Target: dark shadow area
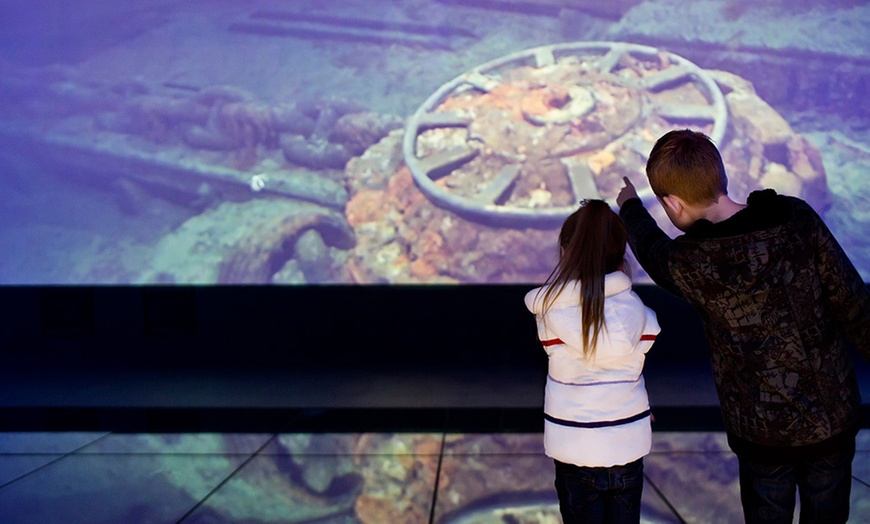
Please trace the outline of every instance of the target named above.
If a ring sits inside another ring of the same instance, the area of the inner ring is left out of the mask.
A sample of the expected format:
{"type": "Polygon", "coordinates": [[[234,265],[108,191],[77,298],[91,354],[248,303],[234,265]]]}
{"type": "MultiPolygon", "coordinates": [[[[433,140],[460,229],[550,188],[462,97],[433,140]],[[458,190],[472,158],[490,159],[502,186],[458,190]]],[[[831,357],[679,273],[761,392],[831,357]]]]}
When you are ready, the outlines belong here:
{"type": "MultiPolygon", "coordinates": [[[[404,431],[539,432],[547,359],[537,340],[533,317],[526,311],[522,299],[531,286],[498,285],[494,286],[338,286],[294,287],[234,286],[214,287],[0,287],[2,398],[0,431],[50,430],[173,431],[404,431]]],[[[658,430],[722,430],[703,331],[696,314],[687,304],[655,286],[635,286],[639,296],[657,312],[662,331],[647,360],[645,374],[658,430]]],[[[856,355],[855,361],[865,398],[870,367],[856,355]]]]}

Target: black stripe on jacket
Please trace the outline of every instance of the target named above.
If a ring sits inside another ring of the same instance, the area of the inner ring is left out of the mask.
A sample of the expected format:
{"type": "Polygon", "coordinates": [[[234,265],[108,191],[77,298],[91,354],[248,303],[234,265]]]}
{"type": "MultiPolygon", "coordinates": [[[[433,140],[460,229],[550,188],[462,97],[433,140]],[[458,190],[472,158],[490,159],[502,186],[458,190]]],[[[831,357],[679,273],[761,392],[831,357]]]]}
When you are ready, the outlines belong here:
{"type": "Polygon", "coordinates": [[[545,420],[558,425],[581,428],[597,428],[618,426],[631,423],[642,419],[650,415],[650,411],[648,408],[647,410],[627,418],[609,421],[589,422],[580,422],[556,418],[546,413],[544,415],[545,420]]]}

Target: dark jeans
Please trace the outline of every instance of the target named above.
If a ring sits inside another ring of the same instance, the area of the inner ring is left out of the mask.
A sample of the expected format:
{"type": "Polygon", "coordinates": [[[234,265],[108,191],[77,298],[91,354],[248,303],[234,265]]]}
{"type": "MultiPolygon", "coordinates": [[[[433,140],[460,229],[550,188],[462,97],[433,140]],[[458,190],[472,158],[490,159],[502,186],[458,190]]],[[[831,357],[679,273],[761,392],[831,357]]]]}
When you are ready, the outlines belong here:
{"type": "Polygon", "coordinates": [[[638,523],[640,519],[641,496],[643,487],[643,460],[639,459],[629,464],[610,467],[582,467],[555,461],[556,476],[555,485],[559,500],[560,511],[565,524],[584,523],[638,523]]]}
{"type": "Polygon", "coordinates": [[[851,467],[855,452],[855,440],[851,439],[850,444],[843,449],[834,451],[818,457],[775,464],[738,457],[741,499],[747,524],[764,523],[792,523],[795,509],[795,492],[796,486],[800,497],[800,523],[844,523],[848,521],[851,486],[851,467]]]}

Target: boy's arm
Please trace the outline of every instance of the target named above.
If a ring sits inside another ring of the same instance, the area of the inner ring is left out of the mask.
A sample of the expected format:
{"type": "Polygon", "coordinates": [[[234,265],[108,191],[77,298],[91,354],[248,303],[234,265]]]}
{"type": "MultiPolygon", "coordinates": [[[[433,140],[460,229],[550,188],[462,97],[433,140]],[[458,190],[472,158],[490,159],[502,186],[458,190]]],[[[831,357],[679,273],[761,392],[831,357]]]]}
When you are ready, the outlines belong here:
{"type": "Polygon", "coordinates": [[[834,315],[838,325],[865,359],[870,360],[870,294],[862,278],[833,235],[815,211],[810,210],[817,224],[817,243],[819,251],[818,270],[824,296],[830,312],[834,315]]]}
{"type": "Polygon", "coordinates": [[[620,207],[620,216],[625,224],[628,234],[628,241],[633,253],[641,266],[655,283],[677,295],[682,296],[674,284],[668,270],[668,253],[672,240],[659,226],[645,208],[629,179],[624,177],[625,185],[617,197],[617,203],[620,207]]]}

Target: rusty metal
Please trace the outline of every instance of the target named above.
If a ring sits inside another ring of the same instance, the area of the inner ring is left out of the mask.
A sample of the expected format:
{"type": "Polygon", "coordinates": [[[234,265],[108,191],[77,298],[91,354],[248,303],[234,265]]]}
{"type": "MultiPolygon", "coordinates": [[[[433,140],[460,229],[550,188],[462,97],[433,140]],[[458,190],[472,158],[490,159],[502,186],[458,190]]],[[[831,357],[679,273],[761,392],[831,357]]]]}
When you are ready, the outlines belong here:
{"type": "Polygon", "coordinates": [[[684,58],[656,48],[617,42],[588,42],[544,46],[512,54],[484,64],[449,81],[431,95],[408,120],[403,145],[404,158],[420,190],[436,205],[484,223],[514,227],[552,227],[573,211],[579,199],[603,197],[596,188],[595,174],[589,167],[590,156],[607,148],[631,151],[644,161],[653,141],[649,128],[661,123],[699,127],[718,144],[723,145],[729,116],[721,89],[705,71],[684,58]],[[478,103],[484,96],[506,93],[522,106],[530,101],[530,107],[494,107],[492,103],[478,103]],[[529,176],[541,178],[530,182],[523,179],[529,176]],[[550,105],[541,108],[541,100],[550,105]]]}
{"type": "Polygon", "coordinates": [[[262,189],[252,189],[252,173],[220,165],[214,165],[199,161],[195,157],[185,158],[175,153],[162,154],[130,147],[120,147],[117,141],[103,143],[59,133],[36,134],[0,127],[0,137],[7,145],[21,151],[27,151],[44,164],[60,166],[67,171],[79,169],[91,174],[99,174],[115,179],[126,179],[188,195],[193,198],[203,191],[204,184],[218,191],[238,195],[243,199],[251,198],[252,190],[263,196],[269,195],[294,199],[313,203],[339,210],[344,208],[348,197],[345,189],[337,183],[316,175],[301,172],[285,174],[280,180],[276,175],[271,176],[262,189]]]}

